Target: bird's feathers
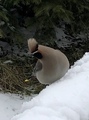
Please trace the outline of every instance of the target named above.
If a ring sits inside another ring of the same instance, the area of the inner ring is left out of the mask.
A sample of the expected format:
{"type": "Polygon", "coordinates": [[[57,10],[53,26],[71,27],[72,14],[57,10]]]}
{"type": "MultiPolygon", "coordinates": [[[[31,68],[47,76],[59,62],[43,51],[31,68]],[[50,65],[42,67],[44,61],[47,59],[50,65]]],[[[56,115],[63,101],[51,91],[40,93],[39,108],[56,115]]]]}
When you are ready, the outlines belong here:
{"type": "Polygon", "coordinates": [[[29,39],[28,42],[29,49],[32,54],[33,52],[33,54],[38,60],[36,64],[35,69],[36,76],[40,83],[45,84],[50,84],[54,82],[59,79],[65,75],[69,68],[69,62],[67,58],[60,50],[56,50],[50,47],[45,46],[41,45],[38,45],[38,44],[35,39],[29,39]],[[41,57],[38,56],[40,55],[41,57]]]}

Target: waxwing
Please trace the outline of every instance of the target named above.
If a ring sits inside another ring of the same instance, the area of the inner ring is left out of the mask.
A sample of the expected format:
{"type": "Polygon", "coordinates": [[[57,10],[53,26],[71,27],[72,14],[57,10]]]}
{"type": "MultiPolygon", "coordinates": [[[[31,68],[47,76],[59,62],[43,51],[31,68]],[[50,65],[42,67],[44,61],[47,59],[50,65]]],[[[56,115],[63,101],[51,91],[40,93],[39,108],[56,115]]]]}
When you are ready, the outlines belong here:
{"type": "Polygon", "coordinates": [[[38,60],[34,69],[36,77],[40,83],[45,84],[50,84],[60,79],[61,78],[65,75],[69,68],[69,62],[66,56],[59,50],[53,49],[53,48],[41,45],[39,45],[37,41],[33,38],[32,38],[28,40],[28,47],[31,54],[32,55],[38,59],[38,60]]]}

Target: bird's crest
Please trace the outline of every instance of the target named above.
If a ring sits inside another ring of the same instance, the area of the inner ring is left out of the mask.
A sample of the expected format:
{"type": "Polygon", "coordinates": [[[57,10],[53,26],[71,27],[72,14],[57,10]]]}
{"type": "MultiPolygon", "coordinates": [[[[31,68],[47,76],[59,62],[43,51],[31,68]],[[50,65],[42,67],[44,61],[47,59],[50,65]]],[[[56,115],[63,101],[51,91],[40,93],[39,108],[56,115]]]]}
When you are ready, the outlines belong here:
{"type": "Polygon", "coordinates": [[[28,41],[28,47],[31,53],[32,53],[38,50],[38,43],[34,38],[30,38],[28,41]]]}

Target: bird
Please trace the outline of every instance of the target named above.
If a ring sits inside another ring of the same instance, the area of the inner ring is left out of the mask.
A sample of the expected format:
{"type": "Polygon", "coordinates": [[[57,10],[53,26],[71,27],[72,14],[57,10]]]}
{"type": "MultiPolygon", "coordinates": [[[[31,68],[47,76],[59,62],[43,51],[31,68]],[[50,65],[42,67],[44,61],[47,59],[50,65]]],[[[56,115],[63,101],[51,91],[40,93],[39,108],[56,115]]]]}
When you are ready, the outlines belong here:
{"type": "Polygon", "coordinates": [[[37,62],[34,68],[34,70],[36,77],[41,84],[46,84],[44,85],[49,84],[47,85],[51,84],[56,81],[62,78],[67,72],[69,68],[69,61],[65,54],[63,53],[59,50],[46,46],[38,44],[38,43],[35,38],[31,38],[29,39],[28,40],[28,48],[31,55],[32,56],[36,57],[37,58],[37,62]]]}

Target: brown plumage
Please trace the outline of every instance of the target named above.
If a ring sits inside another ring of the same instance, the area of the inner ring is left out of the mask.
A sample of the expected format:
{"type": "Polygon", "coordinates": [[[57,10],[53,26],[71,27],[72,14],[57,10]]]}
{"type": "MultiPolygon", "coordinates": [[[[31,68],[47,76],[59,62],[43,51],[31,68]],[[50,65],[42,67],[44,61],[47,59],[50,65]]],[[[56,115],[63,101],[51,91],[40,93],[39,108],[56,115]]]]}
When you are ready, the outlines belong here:
{"type": "Polygon", "coordinates": [[[50,84],[56,81],[61,78],[65,75],[69,68],[69,62],[67,58],[60,50],[56,50],[52,48],[46,46],[40,45],[38,45],[37,41],[33,38],[31,39],[29,39],[28,42],[28,46],[31,54],[37,58],[38,60],[35,67],[35,71],[34,69],[37,78],[40,83],[45,84],[50,84]]]}

